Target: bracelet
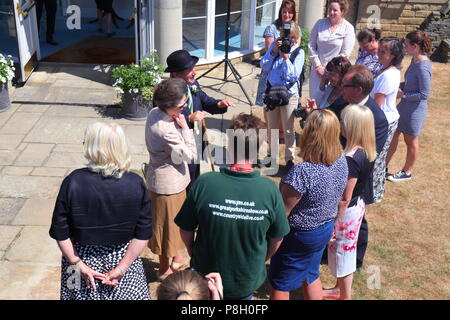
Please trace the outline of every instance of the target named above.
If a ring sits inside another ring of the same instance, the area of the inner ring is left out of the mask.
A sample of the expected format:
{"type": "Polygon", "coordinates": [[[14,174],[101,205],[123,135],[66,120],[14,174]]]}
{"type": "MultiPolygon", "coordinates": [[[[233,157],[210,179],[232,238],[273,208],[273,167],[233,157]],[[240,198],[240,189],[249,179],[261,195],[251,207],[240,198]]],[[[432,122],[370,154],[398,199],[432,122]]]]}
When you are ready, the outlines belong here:
{"type": "Polygon", "coordinates": [[[74,263],[70,263],[69,261],[69,264],[74,266],[81,262],[82,261],[81,258],[78,258],[74,263]]]}

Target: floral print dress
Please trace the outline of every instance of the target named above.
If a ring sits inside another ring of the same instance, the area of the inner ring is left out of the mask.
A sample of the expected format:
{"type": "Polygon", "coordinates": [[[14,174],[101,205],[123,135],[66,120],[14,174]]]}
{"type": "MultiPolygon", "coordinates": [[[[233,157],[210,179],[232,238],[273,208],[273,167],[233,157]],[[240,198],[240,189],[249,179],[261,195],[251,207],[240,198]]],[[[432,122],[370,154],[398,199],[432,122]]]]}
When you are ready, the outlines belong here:
{"type": "Polygon", "coordinates": [[[346,156],[348,166],[349,178],[357,178],[357,182],[353,191],[352,198],[349,206],[342,215],[338,216],[335,220],[334,234],[328,246],[328,263],[331,273],[336,277],[343,277],[356,271],[356,258],[357,252],[356,248],[357,244],[360,227],[365,213],[365,204],[362,195],[369,181],[369,177],[372,173],[373,169],[373,162],[369,162],[364,149],[358,148],[353,148],[346,156]]]}

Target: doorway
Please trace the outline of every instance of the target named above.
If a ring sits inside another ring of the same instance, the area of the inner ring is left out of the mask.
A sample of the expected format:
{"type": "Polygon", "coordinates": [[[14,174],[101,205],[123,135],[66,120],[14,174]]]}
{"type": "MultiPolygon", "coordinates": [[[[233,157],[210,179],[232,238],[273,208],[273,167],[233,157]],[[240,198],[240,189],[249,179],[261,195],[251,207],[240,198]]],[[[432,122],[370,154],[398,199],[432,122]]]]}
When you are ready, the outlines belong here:
{"type": "Polygon", "coordinates": [[[113,12],[110,28],[113,35],[108,35],[106,28],[106,17],[103,17],[101,29],[98,22],[96,0],[57,0],[58,6],[56,17],[55,30],[53,38],[58,44],[53,45],[46,42],[46,17],[44,8],[41,19],[40,40],[41,61],[49,62],[70,63],[107,64],[126,64],[135,63],[136,58],[135,39],[134,0],[112,1],[113,12]]]}

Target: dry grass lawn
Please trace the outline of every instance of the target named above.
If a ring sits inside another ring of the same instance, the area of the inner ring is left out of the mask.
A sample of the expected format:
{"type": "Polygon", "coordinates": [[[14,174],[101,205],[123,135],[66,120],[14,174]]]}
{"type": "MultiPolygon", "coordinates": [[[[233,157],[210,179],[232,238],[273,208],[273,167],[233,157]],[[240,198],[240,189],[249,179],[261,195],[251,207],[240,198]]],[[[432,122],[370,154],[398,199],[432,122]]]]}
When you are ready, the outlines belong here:
{"type": "MultiPolygon", "coordinates": [[[[415,166],[412,180],[399,183],[386,182],[386,191],[382,202],[369,206],[366,215],[369,226],[369,244],[366,254],[365,265],[362,271],[355,274],[353,289],[354,299],[450,299],[450,242],[448,238],[450,228],[449,211],[450,203],[449,180],[450,150],[449,146],[450,136],[450,109],[448,104],[450,100],[450,65],[433,63],[433,80],[427,121],[420,137],[421,154],[415,166]],[[376,287],[376,270],[379,270],[380,287],[376,287]]],[[[153,271],[157,268],[157,258],[147,250],[145,263],[150,273],[150,286],[153,298],[156,298],[155,290],[157,285],[153,271]]],[[[390,166],[390,172],[396,172],[402,168],[406,153],[405,145],[402,140],[390,166]]],[[[327,266],[321,266],[321,278],[325,288],[334,285],[335,279],[330,275],[327,266]]],[[[255,295],[255,299],[268,299],[268,287],[266,282],[255,295]]],[[[292,299],[301,298],[300,289],[292,294],[292,299]]],[[[407,59],[404,63],[404,72],[411,61],[407,59]]],[[[269,177],[278,184],[280,177],[269,177]]],[[[301,130],[297,124],[297,132],[301,135],[301,130]]],[[[279,151],[283,155],[283,145],[279,151]]]]}

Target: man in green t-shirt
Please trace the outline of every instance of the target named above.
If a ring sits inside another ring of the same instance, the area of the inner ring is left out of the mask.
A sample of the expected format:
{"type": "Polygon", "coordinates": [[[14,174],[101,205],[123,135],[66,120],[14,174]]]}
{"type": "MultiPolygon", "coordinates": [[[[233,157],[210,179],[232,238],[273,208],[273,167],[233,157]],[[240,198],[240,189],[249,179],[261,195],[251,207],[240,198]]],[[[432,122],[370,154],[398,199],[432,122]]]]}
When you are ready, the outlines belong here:
{"type": "Polygon", "coordinates": [[[258,150],[251,151],[251,146],[259,147],[258,138],[259,129],[264,125],[256,116],[241,114],[232,120],[231,128],[235,133],[233,143],[234,164],[230,167],[222,167],[220,172],[210,172],[199,177],[190,190],[182,208],[175,219],[175,223],[181,228],[181,235],[191,257],[191,267],[203,274],[220,272],[223,282],[225,299],[251,299],[254,291],[262,285],[266,276],[265,262],[276,252],[283,238],[289,231],[289,226],[282,197],[275,183],[269,179],[263,177],[252,169],[252,161],[258,150]],[[242,150],[239,146],[244,146],[244,153],[240,156],[237,151],[242,150]],[[197,234],[194,240],[195,229],[197,234]]]}

